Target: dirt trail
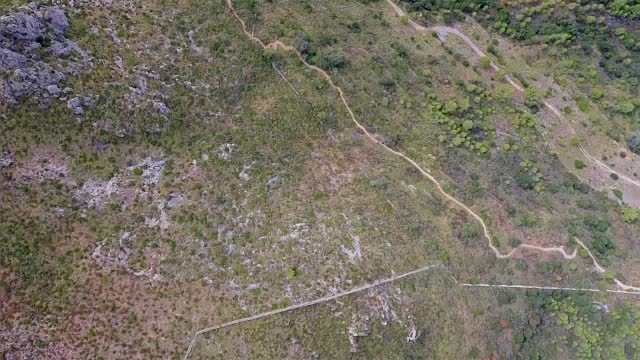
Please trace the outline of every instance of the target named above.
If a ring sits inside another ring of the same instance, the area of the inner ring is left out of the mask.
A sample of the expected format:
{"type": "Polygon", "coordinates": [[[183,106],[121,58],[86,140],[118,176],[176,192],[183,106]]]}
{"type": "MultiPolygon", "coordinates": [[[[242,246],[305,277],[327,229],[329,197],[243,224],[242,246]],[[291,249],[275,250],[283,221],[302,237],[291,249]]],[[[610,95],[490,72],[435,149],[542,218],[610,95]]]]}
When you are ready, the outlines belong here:
{"type": "MultiPolygon", "coordinates": [[[[575,259],[578,250],[568,254],[563,247],[543,247],[527,244],[523,244],[506,254],[502,254],[493,244],[488,228],[482,218],[462,202],[445,192],[438,180],[433,177],[429,172],[418,165],[415,161],[399,151],[391,149],[370,133],[366,129],[356,118],[345,97],[343,90],[333,82],[332,78],[323,70],[307,62],[300,52],[293,47],[276,40],[266,44],[247,30],[245,22],[240,18],[232,4],[232,0],[226,0],[228,8],[241,25],[243,33],[252,41],[256,43],[264,49],[281,49],[295,53],[302,63],[322,76],[338,94],[340,99],[355,125],[365,134],[367,138],[382,147],[387,151],[407,161],[434,184],[439,192],[446,198],[461,208],[482,225],[484,237],[488,240],[489,246],[497,258],[509,258],[522,249],[527,249],[544,252],[557,252],[565,259],[575,259]]],[[[322,303],[388,283],[431,269],[440,265],[430,265],[425,267],[360,286],[351,290],[311,301],[247,317],[197,331],[193,337],[184,359],[187,360],[199,335],[223,328],[289,311],[322,303]]],[[[571,288],[519,285],[481,284],[459,283],[453,278],[456,284],[467,287],[521,288],[528,289],[580,291],[617,293],[640,295],[640,288],[627,285],[614,278],[614,283],[623,290],[610,290],[571,288]]],[[[442,30],[459,36],[480,55],[485,55],[473,42],[457,29],[446,27],[435,27],[431,30],[442,30]]],[[[598,263],[592,253],[580,239],[574,238],[577,242],[590,256],[597,271],[602,273],[606,270],[598,263]]],[[[425,31],[430,30],[410,20],[409,24],[418,31],[425,31]]],[[[400,16],[404,16],[404,11],[391,1],[387,0],[394,9],[400,16]]],[[[517,89],[522,90],[520,86],[507,77],[508,81],[517,89]]],[[[554,107],[545,103],[554,113],[560,114],[554,107]]],[[[496,64],[491,63],[494,69],[499,70],[496,64]]]]}
{"type": "Polygon", "coordinates": [[[637,291],[617,290],[606,290],[587,288],[554,287],[546,286],[515,285],[497,284],[489,284],[477,283],[473,284],[469,283],[458,283],[458,285],[466,287],[494,288],[526,289],[549,290],[574,291],[581,292],[586,292],[603,293],[601,292],[612,293],[625,294],[640,295],[637,291]]]}
{"type": "Polygon", "coordinates": [[[187,360],[199,335],[231,326],[246,322],[253,321],[274,315],[327,302],[346,296],[392,282],[441,266],[440,264],[436,264],[423,267],[415,270],[400,274],[387,278],[375,281],[371,283],[360,286],[350,290],[338,293],[334,295],[324,297],[314,300],[271,311],[266,312],[252,316],[231,321],[223,324],[202,329],[196,332],[190,344],[184,359],[187,360]]]}
{"type": "MultiPolygon", "coordinates": [[[[416,31],[433,31],[441,33],[447,33],[455,35],[468,45],[478,56],[483,57],[487,56],[480,47],[461,31],[455,28],[447,26],[435,26],[427,28],[409,19],[408,22],[416,31]]],[[[633,179],[627,175],[613,169],[589,153],[583,145],[579,144],[579,149],[588,161],[600,168],[608,172],[617,174],[619,178],[635,186],[640,187],[640,181],[633,179]]],[[[543,100],[543,105],[555,115],[566,127],[572,135],[577,135],[576,130],[561,112],[554,106],[546,100],[543,100]]],[[[524,88],[512,79],[509,75],[505,75],[505,80],[518,91],[524,93],[524,88]]],[[[391,0],[386,0],[399,16],[406,16],[405,11],[391,0]]],[[[489,66],[496,71],[500,71],[500,67],[491,59],[489,66]]]]}
{"type": "MultiPolygon", "coordinates": [[[[226,0],[228,6],[233,15],[241,25],[243,31],[247,37],[265,49],[281,49],[293,52],[307,68],[314,70],[324,78],[338,94],[341,101],[354,123],[365,135],[370,140],[374,142],[389,152],[403,159],[408,162],[435,185],[439,193],[462,209],[479,223],[483,229],[483,235],[488,241],[489,246],[497,258],[508,258],[514,255],[518,251],[522,249],[529,249],[544,252],[556,252],[563,256],[564,259],[575,259],[577,251],[568,254],[563,247],[541,247],[535,245],[523,244],[506,254],[502,254],[493,244],[487,225],[479,215],[459,200],[444,191],[439,181],[429,173],[429,169],[425,170],[412,159],[400,152],[390,148],[373,135],[358,121],[348,103],[342,89],[334,83],[332,79],[327,72],[316,66],[309,64],[303,56],[293,47],[285,44],[278,40],[266,44],[247,30],[245,22],[240,18],[232,4],[231,0],[226,0]]],[[[605,271],[597,262],[595,258],[587,247],[580,240],[576,238],[576,240],[581,247],[586,250],[593,261],[596,268],[600,273],[605,271]]],[[[460,35],[482,54],[482,52],[471,40],[458,30],[446,27],[439,27],[443,29],[450,29],[455,35],[460,35]]],[[[625,290],[635,290],[640,291],[640,288],[626,285],[616,279],[616,284],[625,290]]],[[[416,30],[425,31],[428,29],[410,20],[409,22],[416,30]]],[[[390,0],[388,1],[400,16],[404,16],[404,12],[390,0]]]]}
{"type": "MultiPolygon", "coordinates": [[[[506,258],[510,257],[519,249],[523,248],[546,252],[558,252],[566,259],[573,259],[576,255],[576,251],[569,255],[565,251],[562,247],[542,247],[525,244],[521,245],[507,254],[501,254],[493,245],[489,234],[483,220],[466,206],[442,191],[436,180],[429,176],[432,181],[435,182],[439,190],[448,198],[460,206],[480,222],[483,228],[485,237],[489,240],[489,244],[496,254],[497,258],[506,258]]],[[[459,30],[448,26],[436,26],[427,28],[409,19],[408,22],[416,31],[432,31],[449,33],[459,37],[475,52],[482,57],[486,55],[472,40],[459,30]]],[[[567,119],[551,104],[544,99],[543,104],[566,125],[572,134],[576,134],[575,130],[567,119]]],[[[577,238],[575,238],[579,245],[586,250],[589,256],[592,260],[597,272],[604,273],[605,269],[599,264],[591,252],[585,244],[577,238]]],[[[588,160],[613,173],[614,171],[588,153],[586,149],[580,144],[581,151],[586,156],[588,160]]],[[[617,279],[614,279],[614,283],[623,290],[629,290],[640,291],[640,287],[634,287],[623,283],[617,279]]],[[[405,12],[391,0],[386,0],[399,16],[406,16],[405,12]]],[[[524,93],[524,89],[507,75],[504,78],[517,90],[524,93]]],[[[640,186],[640,183],[619,173],[619,177],[635,185],[640,186]]],[[[496,71],[501,70],[496,63],[491,60],[489,65],[496,71]]]]}
{"type": "MultiPolygon", "coordinates": [[[[435,185],[439,193],[462,209],[480,223],[483,229],[483,233],[496,257],[501,258],[507,258],[511,256],[521,249],[531,249],[544,252],[556,252],[562,255],[566,259],[572,259],[576,257],[576,252],[569,254],[561,247],[542,247],[533,245],[523,244],[513,250],[507,254],[503,254],[493,245],[489,231],[487,226],[480,216],[459,200],[444,191],[439,181],[429,173],[430,170],[424,169],[413,160],[404,154],[389,147],[374,136],[358,121],[348,103],[342,89],[334,83],[330,75],[319,67],[309,64],[303,56],[293,47],[285,44],[278,40],[266,44],[247,30],[246,25],[236,12],[232,4],[231,0],[226,0],[228,6],[235,18],[239,21],[246,36],[265,49],[282,49],[295,53],[303,64],[307,67],[315,71],[325,79],[338,94],[341,101],[355,125],[363,132],[368,139],[374,142],[389,152],[403,159],[408,162],[435,185]]],[[[412,24],[426,30],[425,28],[412,22],[412,24]]],[[[580,243],[588,252],[589,250],[581,242],[580,243]]]]}

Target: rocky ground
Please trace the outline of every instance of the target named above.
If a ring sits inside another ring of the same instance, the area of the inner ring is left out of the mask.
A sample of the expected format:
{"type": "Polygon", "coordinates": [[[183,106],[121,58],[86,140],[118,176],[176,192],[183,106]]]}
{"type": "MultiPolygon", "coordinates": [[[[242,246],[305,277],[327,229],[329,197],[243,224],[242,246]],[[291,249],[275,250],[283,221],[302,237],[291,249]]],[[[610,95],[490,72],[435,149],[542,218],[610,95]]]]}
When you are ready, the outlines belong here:
{"type": "Polygon", "coordinates": [[[90,106],[93,102],[90,97],[86,98],[75,94],[72,88],[59,86],[69,77],[76,76],[83,71],[90,71],[93,66],[93,58],[76,43],[65,36],[65,32],[69,26],[69,19],[62,9],[55,7],[48,7],[32,3],[16,9],[14,12],[0,16],[0,88],[0,97],[6,103],[15,104],[27,97],[32,98],[38,107],[47,108],[52,101],[66,101],[70,109],[77,114],[82,114],[84,106],[90,106]]]}

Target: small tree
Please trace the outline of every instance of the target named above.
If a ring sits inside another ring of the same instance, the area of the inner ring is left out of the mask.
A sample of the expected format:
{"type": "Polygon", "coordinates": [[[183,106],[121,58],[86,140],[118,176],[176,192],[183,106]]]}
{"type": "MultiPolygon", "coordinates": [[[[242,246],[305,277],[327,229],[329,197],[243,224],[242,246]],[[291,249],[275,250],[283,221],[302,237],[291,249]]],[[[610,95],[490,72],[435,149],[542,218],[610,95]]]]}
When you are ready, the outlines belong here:
{"type": "Polygon", "coordinates": [[[601,88],[593,87],[589,93],[589,97],[593,99],[593,100],[597,100],[601,99],[604,95],[604,91],[601,88]]]}
{"type": "Polygon", "coordinates": [[[444,106],[444,111],[446,114],[450,114],[453,113],[458,110],[458,106],[456,102],[451,100],[450,100],[446,102],[444,106]]]}
{"type": "Polygon", "coordinates": [[[629,101],[625,101],[617,105],[616,110],[624,114],[629,114],[633,112],[635,108],[633,102],[629,101]]]}
{"type": "Polygon", "coordinates": [[[640,210],[639,210],[632,208],[626,207],[622,207],[621,212],[622,220],[628,223],[635,223],[640,217],[640,210]]]}
{"type": "Polygon", "coordinates": [[[539,105],[542,100],[542,96],[538,90],[534,87],[530,87],[525,90],[524,96],[524,100],[525,104],[529,107],[535,107],[539,105]]]}
{"type": "Polygon", "coordinates": [[[502,101],[506,101],[512,99],[514,91],[512,86],[507,84],[500,84],[496,86],[495,90],[495,94],[498,100],[502,101]]]}
{"type": "Polygon", "coordinates": [[[489,57],[485,56],[484,56],[479,59],[479,63],[482,68],[488,68],[490,65],[491,61],[489,57]]]}

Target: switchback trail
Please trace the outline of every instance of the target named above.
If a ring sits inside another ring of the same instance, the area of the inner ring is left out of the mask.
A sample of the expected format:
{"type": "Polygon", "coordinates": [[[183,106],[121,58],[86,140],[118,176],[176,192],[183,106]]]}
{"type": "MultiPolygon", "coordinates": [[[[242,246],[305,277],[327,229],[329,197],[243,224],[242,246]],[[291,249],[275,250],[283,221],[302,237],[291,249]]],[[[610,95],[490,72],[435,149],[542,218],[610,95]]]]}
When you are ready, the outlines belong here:
{"type": "MultiPolygon", "coordinates": [[[[412,26],[416,31],[429,31],[444,32],[452,34],[460,38],[480,57],[485,57],[486,55],[472,40],[459,30],[448,26],[435,26],[428,28],[416,23],[412,20],[408,19],[408,24],[412,26]]],[[[527,244],[523,244],[506,255],[502,255],[498,251],[496,255],[500,258],[510,257],[518,248],[527,248],[540,251],[556,251],[562,254],[565,259],[573,259],[576,255],[575,250],[570,256],[565,252],[563,248],[553,247],[548,247],[544,248],[527,244]]],[[[543,103],[554,115],[567,125],[570,132],[575,135],[577,133],[568,120],[562,115],[558,109],[544,99],[543,103]]],[[[610,172],[615,172],[605,164],[601,162],[591,155],[587,151],[581,144],[579,144],[581,152],[586,156],[589,161],[610,172]]],[[[597,272],[604,273],[605,269],[598,263],[593,255],[583,242],[575,238],[579,245],[586,250],[589,256],[592,260],[597,272]]],[[[634,287],[623,283],[619,280],[614,278],[614,283],[624,290],[629,290],[640,291],[640,287],[634,287]]],[[[506,74],[504,79],[515,88],[518,92],[524,92],[523,88],[506,74]]],[[[405,11],[391,0],[387,0],[394,10],[400,16],[406,16],[405,11]]],[[[490,245],[495,251],[483,220],[473,216],[480,221],[485,231],[485,236],[489,241],[490,245]]],[[[620,178],[625,180],[639,187],[640,183],[621,174],[618,174],[620,178]]],[[[496,71],[501,70],[493,60],[490,60],[490,66],[496,71]]]]}
{"type": "MultiPolygon", "coordinates": [[[[484,236],[487,240],[490,248],[498,258],[508,258],[513,256],[517,252],[522,249],[527,249],[544,252],[552,252],[559,253],[565,259],[575,259],[577,252],[576,249],[569,255],[563,247],[542,247],[534,245],[523,244],[506,254],[502,254],[493,243],[487,225],[481,217],[466,205],[451,195],[444,191],[439,181],[426,170],[421,167],[412,159],[404,154],[389,147],[368,131],[357,119],[347,101],[342,88],[336,85],[328,73],[317,66],[309,64],[301,53],[292,46],[284,44],[279,39],[266,44],[260,39],[248,31],[245,23],[233,7],[232,0],[226,0],[228,8],[241,25],[243,33],[251,40],[264,49],[281,49],[293,52],[306,67],[315,71],[325,79],[338,94],[340,100],[347,111],[352,121],[365,135],[370,140],[380,146],[387,151],[403,159],[408,162],[435,185],[439,193],[459,207],[476,220],[482,227],[484,236]]],[[[594,265],[599,272],[604,272],[604,269],[599,265],[591,252],[582,241],[576,238],[578,243],[589,255],[594,263],[594,265]]],[[[635,290],[640,291],[640,288],[630,286],[624,284],[616,279],[615,283],[624,290],[635,290]]],[[[426,28],[410,20],[409,23],[417,30],[426,31],[426,28]]],[[[390,0],[386,0],[393,6],[397,13],[404,16],[404,12],[390,0]]],[[[460,34],[472,44],[471,40],[455,29],[451,29],[457,34],[460,34]]],[[[481,51],[474,43],[473,48],[481,51]]]]}
{"type": "MultiPolygon", "coordinates": [[[[486,53],[465,34],[458,29],[448,26],[435,26],[427,28],[409,19],[408,22],[411,27],[420,32],[429,31],[433,31],[441,33],[447,33],[455,35],[468,45],[478,56],[483,57],[487,56],[486,53]]],[[[581,142],[578,146],[580,151],[588,161],[607,172],[616,174],[621,179],[635,186],[640,187],[640,181],[633,179],[627,175],[613,169],[589,153],[581,142]]],[[[543,100],[543,105],[557,117],[566,127],[572,135],[578,135],[575,129],[571,124],[556,107],[546,100],[543,100]]],[[[505,75],[505,79],[513,88],[522,93],[526,90],[508,75],[505,75]]],[[[400,16],[407,16],[403,9],[396,4],[391,0],[387,0],[394,10],[400,16]]],[[[490,58],[490,67],[497,72],[501,68],[490,58]]]]}
{"type": "MultiPolygon", "coordinates": [[[[569,255],[563,247],[543,247],[527,244],[523,244],[506,254],[502,254],[493,244],[488,228],[482,218],[462,202],[445,192],[438,180],[430,174],[428,169],[423,169],[412,159],[400,152],[390,148],[366,130],[364,126],[358,121],[348,103],[342,89],[334,83],[328,73],[316,66],[309,64],[298,50],[277,40],[266,44],[247,30],[246,25],[233,6],[232,0],[226,0],[228,8],[240,24],[243,32],[249,39],[264,49],[280,49],[293,52],[306,67],[315,71],[325,79],[338,94],[341,101],[354,124],[365,134],[367,138],[391,153],[407,161],[435,185],[439,193],[462,209],[479,223],[483,229],[484,236],[488,241],[489,246],[497,258],[508,258],[514,255],[519,249],[527,249],[544,252],[557,252],[565,259],[574,259],[577,253],[576,249],[569,255]]],[[[440,266],[436,264],[427,266],[408,272],[372,282],[347,291],[280,309],[274,310],[199,330],[194,334],[184,358],[187,360],[199,335],[235,325],[260,319],[282,313],[327,302],[342,297],[405,278],[440,266]]],[[[457,279],[453,278],[457,285],[466,287],[507,288],[553,290],[599,292],[640,295],[640,288],[627,285],[614,278],[615,284],[623,290],[605,290],[584,288],[571,288],[519,285],[458,283],[457,279]]],[[[484,54],[474,43],[458,30],[451,28],[439,27],[459,36],[480,54],[484,54]]],[[[592,253],[581,240],[574,238],[577,242],[590,256],[597,271],[602,273],[606,270],[598,263],[592,253]]],[[[427,31],[428,29],[410,20],[411,27],[419,31],[427,31]]],[[[387,0],[399,15],[404,16],[404,11],[391,1],[387,0]]],[[[517,89],[523,90],[519,85],[507,77],[508,81],[517,89]]],[[[500,69],[492,62],[493,69],[500,69]]],[[[556,113],[556,109],[549,105],[552,110],[556,113]]]]}

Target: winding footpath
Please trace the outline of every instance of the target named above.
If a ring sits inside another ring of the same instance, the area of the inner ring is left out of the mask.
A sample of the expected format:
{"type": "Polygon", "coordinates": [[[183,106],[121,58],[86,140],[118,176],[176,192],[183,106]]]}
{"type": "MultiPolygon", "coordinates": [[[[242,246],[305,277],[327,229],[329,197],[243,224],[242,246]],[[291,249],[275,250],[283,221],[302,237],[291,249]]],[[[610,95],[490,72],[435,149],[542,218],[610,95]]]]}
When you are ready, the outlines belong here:
{"type": "MultiPolygon", "coordinates": [[[[455,28],[447,26],[435,26],[427,28],[408,18],[408,24],[415,30],[420,32],[433,31],[440,33],[446,33],[454,35],[461,39],[465,43],[480,57],[487,57],[486,53],[461,31],[455,28]]],[[[619,178],[635,186],[640,187],[640,181],[634,179],[613,169],[589,153],[582,144],[578,144],[579,148],[581,152],[589,162],[608,172],[617,174],[619,178]]],[[[543,105],[550,111],[563,123],[572,135],[577,135],[576,130],[561,112],[547,100],[543,100],[543,105]]],[[[515,89],[520,93],[524,93],[525,89],[508,75],[505,75],[505,80],[515,89]]],[[[407,16],[404,10],[391,0],[387,0],[398,16],[407,16]]],[[[497,72],[501,70],[499,66],[490,58],[490,67],[497,72]]]]}
{"type": "MultiPolygon", "coordinates": [[[[387,146],[374,136],[358,121],[348,103],[342,89],[334,83],[328,73],[316,66],[309,64],[303,56],[293,46],[287,45],[278,40],[266,44],[247,30],[246,24],[237,13],[231,0],[226,0],[227,5],[232,14],[241,25],[243,33],[252,41],[264,49],[280,49],[293,52],[306,67],[315,71],[327,81],[336,92],[354,124],[364,133],[367,138],[389,152],[401,158],[409,163],[434,184],[441,195],[462,209],[479,223],[483,230],[483,234],[496,257],[501,259],[511,257],[521,249],[526,249],[543,252],[552,252],[560,254],[564,259],[570,260],[576,257],[577,249],[568,254],[563,247],[542,247],[534,245],[523,244],[506,254],[501,253],[493,243],[487,225],[480,216],[463,203],[444,191],[439,181],[429,173],[429,169],[424,169],[408,156],[387,146]]],[[[442,266],[438,264],[427,266],[411,271],[386,278],[329,296],[279,309],[266,312],[198,330],[193,336],[184,358],[188,359],[199,336],[203,334],[246,322],[253,321],[286,312],[323,303],[389,283],[442,266]]],[[[471,283],[459,283],[448,270],[444,269],[453,279],[457,285],[465,287],[531,289],[572,291],[621,294],[640,295],[640,288],[628,285],[615,278],[614,283],[622,290],[541,286],[471,283]]],[[[450,33],[459,37],[473,49],[479,56],[485,56],[484,52],[464,34],[457,29],[444,26],[438,26],[427,28],[409,20],[409,24],[417,31],[440,31],[450,33]]],[[[588,253],[597,272],[604,273],[605,269],[599,264],[587,246],[579,239],[575,238],[576,242],[588,253]]],[[[405,12],[391,0],[387,0],[398,15],[405,16],[405,12]]],[[[565,120],[557,109],[545,101],[544,105],[561,119],[565,120]]],[[[505,79],[517,90],[523,92],[523,88],[506,75],[505,79]]],[[[492,60],[490,64],[495,71],[501,70],[492,60]]],[[[280,77],[284,77],[278,70],[280,77]]]]}
{"type": "MultiPolygon", "coordinates": [[[[435,26],[427,28],[409,19],[407,23],[417,31],[428,31],[445,32],[457,36],[464,42],[480,57],[485,57],[486,55],[469,37],[457,29],[447,26],[435,26]]],[[[519,248],[526,248],[535,250],[548,252],[553,251],[561,253],[564,258],[568,260],[576,257],[576,250],[570,256],[560,247],[548,247],[544,248],[527,244],[523,244],[506,255],[499,253],[492,244],[484,222],[476,216],[473,216],[480,221],[485,231],[485,237],[489,240],[489,244],[496,254],[497,258],[506,258],[512,256],[519,248]]],[[[546,100],[543,100],[544,106],[566,125],[572,135],[576,135],[577,133],[570,123],[560,112],[560,111],[546,100]]],[[[580,150],[589,160],[604,169],[610,172],[616,172],[588,153],[581,143],[580,150]]],[[[591,252],[581,240],[575,238],[579,245],[586,250],[589,256],[592,260],[597,272],[604,273],[605,269],[599,264],[591,252]]],[[[622,283],[619,279],[614,279],[614,283],[619,287],[624,290],[640,291],[640,287],[635,287],[622,283]]],[[[524,92],[524,88],[514,81],[509,75],[505,75],[505,80],[519,92],[524,92]]],[[[387,0],[398,16],[406,16],[405,11],[391,0],[387,0]]],[[[619,177],[639,187],[640,183],[622,174],[617,173],[619,177]]],[[[492,60],[490,60],[490,66],[496,71],[500,71],[499,66],[492,60]]]]}

